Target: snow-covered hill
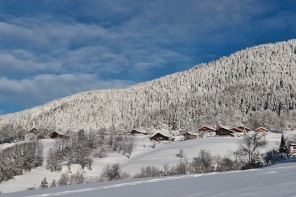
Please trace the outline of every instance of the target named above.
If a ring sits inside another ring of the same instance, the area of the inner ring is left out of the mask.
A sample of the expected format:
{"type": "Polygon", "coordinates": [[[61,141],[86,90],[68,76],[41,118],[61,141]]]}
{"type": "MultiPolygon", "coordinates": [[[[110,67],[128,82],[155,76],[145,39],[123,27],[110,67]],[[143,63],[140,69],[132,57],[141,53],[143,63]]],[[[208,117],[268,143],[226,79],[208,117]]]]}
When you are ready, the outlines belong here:
{"type": "MultiPolygon", "coordinates": [[[[215,156],[222,156],[231,155],[231,153],[237,149],[242,138],[238,137],[224,137],[200,138],[192,140],[175,142],[173,143],[157,143],[154,149],[151,147],[151,143],[148,139],[148,136],[138,136],[135,140],[135,147],[130,159],[118,153],[108,154],[108,157],[100,159],[96,158],[93,163],[92,170],[85,170],[85,175],[89,178],[98,178],[102,172],[104,167],[109,164],[119,163],[122,169],[122,171],[134,175],[140,171],[142,167],[151,166],[155,166],[161,170],[166,163],[169,166],[174,166],[181,160],[176,155],[181,148],[189,160],[191,160],[199,154],[200,150],[205,149],[215,156]]],[[[16,176],[14,179],[0,183],[0,191],[3,193],[22,191],[33,187],[37,189],[45,176],[50,184],[54,178],[56,180],[60,179],[61,172],[52,172],[45,167],[45,162],[43,166],[33,169],[29,172],[27,172],[20,176],[16,176]]],[[[280,142],[281,134],[270,133],[266,137],[266,139],[269,143],[265,150],[275,147],[280,142]]],[[[44,159],[47,155],[48,149],[53,146],[54,140],[41,140],[44,147],[44,159]]],[[[74,173],[76,169],[80,169],[80,166],[73,164],[70,170],[74,173]]],[[[65,165],[63,170],[65,173],[68,169],[65,165]]]]}
{"type": "Polygon", "coordinates": [[[188,196],[210,196],[214,197],[229,196],[266,196],[270,197],[275,196],[288,197],[295,196],[296,190],[295,186],[296,182],[296,166],[295,164],[296,160],[292,160],[288,163],[282,163],[273,166],[255,170],[238,171],[223,173],[215,173],[191,175],[157,178],[141,179],[137,179],[125,181],[119,181],[89,184],[79,185],[34,191],[29,191],[4,195],[2,197],[16,197],[23,196],[27,197],[52,196],[78,197],[82,196],[86,197],[109,196],[120,196],[124,197],[137,196],[148,197],[153,196],[157,196],[161,197],[166,196],[173,197],[188,196]]]}
{"type": "MultiPolygon", "coordinates": [[[[207,64],[198,65],[189,70],[167,76],[151,81],[132,86],[125,89],[98,90],[79,93],[74,95],[51,102],[47,104],[17,113],[0,116],[0,124],[7,124],[20,125],[27,129],[34,127],[43,127],[59,129],[65,131],[69,129],[76,131],[80,129],[89,130],[96,130],[102,128],[116,128],[161,127],[167,126],[172,129],[184,128],[191,124],[203,124],[201,123],[232,125],[239,123],[252,112],[260,110],[269,110],[278,115],[285,116],[284,120],[293,120],[296,116],[296,69],[296,40],[273,44],[266,44],[246,49],[207,64]]],[[[275,124],[274,117],[269,114],[270,123],[275,124]]],[[[291,121],[288,126],[293,127],[295,123],[291,121]]]]}

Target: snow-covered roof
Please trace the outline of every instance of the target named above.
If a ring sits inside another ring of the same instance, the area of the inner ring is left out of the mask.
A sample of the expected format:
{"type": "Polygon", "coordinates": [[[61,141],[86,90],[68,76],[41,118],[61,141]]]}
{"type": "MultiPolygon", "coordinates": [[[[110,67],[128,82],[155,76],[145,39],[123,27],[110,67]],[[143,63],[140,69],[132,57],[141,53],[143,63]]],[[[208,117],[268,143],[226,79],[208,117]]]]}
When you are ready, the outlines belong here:
{"type": "Polygon", "coordinates": [[[189,133],[188,134],[197,136],[197,134],[187,131],[183,134],[189,133]]]}
{"type": "Polygon", "coordinates": [[[136,128],[138,129],[133,129],[129,132],[134,131],[135,131],[145,134],[149,133],[146,131],[146,130],[141,128],[136,128]]]}
{"type": "Polygon", "coordinates": [[[158,131],[158,132],[153,133],[150,137],[150,138],[159,133],[160,134],[162,135],[170,138],[172,139],[176,138],[174,136],[168,133],[158,131]]]}
{"type": "Polygon", "coordinates": [[[268,131],[268,129],[263,127],[259,127],[255,129],[255,131],[259,130],[263,130],[268,131]]]}

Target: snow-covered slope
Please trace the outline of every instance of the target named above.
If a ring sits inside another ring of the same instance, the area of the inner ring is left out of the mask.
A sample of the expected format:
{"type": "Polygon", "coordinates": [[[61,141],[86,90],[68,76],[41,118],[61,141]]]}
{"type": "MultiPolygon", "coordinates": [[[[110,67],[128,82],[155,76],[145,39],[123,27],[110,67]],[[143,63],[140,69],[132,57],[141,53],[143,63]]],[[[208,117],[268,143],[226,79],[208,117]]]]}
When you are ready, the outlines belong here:
{"type": "Polygon", "coordinates": [[[295,183],[296,185],[296,166],[295,164],[296,160],[292,161],[289,163],[278,164],[273,166],[255,170],[239,171],[223,173],[216,173],[202,174],[160,178],[140,179],[131,180],[79,185],[34,191],[29,191],[4,195],[4,197],[15,197],[24,196],[28,197],[51,196],[79,197],[116,196],[126,197],[135,196],[147,197],[156,196],[162,197],[199,196],[210,196],[214,197],[227,196],[266,196],[270,197],[275,196],[288,197],[295,196],[296,192],[295,183]]]}
{"type": "MultiPolygon", "coordinates": [[[[65,131],[69,129],[76,131],[81,128],[87,130],[113,127],[118,128],[159,127],[166,125],[172,129],[183,128],[196,121],[205,121],[211,124],[236,124],[242,120],[241,118],[257,110],[268,109],[278,114],[287,114],[296,108],[296,40],[273,44],[268,44],[246,49],[207,64],[198,65],[189,70],[144,83],[138,84],[125,89],[97,90],[80,93],[54,101],[39,107],[13,114],[0,116],[0,124],[9,124],[20,125],[28,129],[35,127],[46,127],[59,129],[65,131]]],[[[289,113],[293,120],[296,113],[289,113]]]]}
{"type": "MultiPolygon", "coordinates": [[[[118,153],[109,154],[107,158],[99,159],[95,159],[91,171],[87,170],[85,171],[85,175],[90,178],[98,178],[107,164],[119,163],[123,171],[133,175],[140,172],[141,168],[149,165],[159,167],[161,170],[165,164],[172,166],[176,165],[181,160],[176,155],[180,149],[184,150],[186,157],[190,160],[198,155],[200,150],[204,149],[208,151],[213,155],[225,156],[236,150],[242,138],[236,137],[234,138],[228,137],[199,138],[194,140],[182,141],[171,143],[162,143],[156,144],[155,148],[151,148],[151,142],[149,141],[147,136],[138,136],[135,142],[135,148],[130,158],[128,158],[118,153]]],[[[45,165],[34,169],[20,176],[16,176],[14,180],[10,180],[6,182],[2,182],[0,185],[0,191],[4,193],[20,191],[24,191],[28,188],[33,187],[38,188],[44,177],[46,177],[48,182],[52,182],[53,179],[58,180],[61,173],[57,172],[51,172],[45,168],[45,165]]],[[[270,133],[265,139],[269,142],[266,151],[278,144],[281,138],[281,134],[270,133]]],[[[49,148],[52,147],[52,140],[44,140],[42,141],[44,148],[44,155],[46,156],[49,148]]],[[[75,170],[81,168],[78,166],[72,165],[71,169],[73,173],[75,170]]],[[[67,167],[64,165],[64,171],[67,171],[67,167]]]]}

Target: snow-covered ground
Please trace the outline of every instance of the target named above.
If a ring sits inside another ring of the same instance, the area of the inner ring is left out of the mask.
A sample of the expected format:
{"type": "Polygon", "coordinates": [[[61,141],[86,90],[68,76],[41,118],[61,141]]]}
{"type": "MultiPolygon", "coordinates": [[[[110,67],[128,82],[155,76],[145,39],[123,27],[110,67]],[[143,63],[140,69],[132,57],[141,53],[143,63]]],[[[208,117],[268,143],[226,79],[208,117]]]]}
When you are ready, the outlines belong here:
{"type": "Polygon", "coordinates": [[[241,171],[237,171],[222,173],[214,173],[202,174],[179,176],[130,180],[98,183],[75,185],[64,187],[60,187],[49,189],[22,192],[18,193],[4,194],[3,197],[18,197],[22,196],[26,197],[53,196],[76,197],[119,196],[124,197],[137,196],[146,197],[157,196],[161,197],[166,196],[173,197],[188,196],[186,197],[205,196],[219,197],[223,196],[227,197],[232,196],[266,196],[270,197],[275,196],[288,197],[295,196],[296,192],[296,166],[295,164],[296,160],[292,161],[289,163],[283,163],[261,169],[241,171]]]}
{"type": "MultiPolygon", "coordinates": [[[[176,156],[180,149],[183,149],[187,158],[190,159],[197,156],[200,150],[204,149],[210,151],[212,155],[227,155],[237,149],[242,138],[236,137],[222,137],[200,138],[192,140],[167,143],[157,143],[154,149],[150,146],[153,144],[149,141],[148,136],[140,135],[135,138],[135,147],[130,159],[118,153],[108,154],[108,158],[99,159],[95,159],[91,171],[85,170],[86,176],[95,178],[99,177],[104,167],[109,164],[119,163],[122,168],[122,171],[126,172],[132,175],[140,171],[141,167],[152,165],[162,168],[166,163],[170,166],[177,164],[180,160],[176,156]]],[[[46,177],[48,182],[50,182],[54,179],[58,180],[60,176],[60,172],[51,172],[45,168],[45,161],[42,166],[35,169],[20,176],[16,176],[15,179],[4,182],[0,184],[0,191],[3,193],[22,191],[30,187],[34,187],[38,188],[44,177],[46,177]]],[[[266,136],[266,140],[270,143],[266,149],[273,147],[280,142],[281,134],[270,133],[266,136]]],[[[44,140],[42,141],[44,148],[44,156],[46,156],[49,148],[53,146],[54,142],[53,140],[44,140]]],[[[72,172],[80,168],[78,165],[72,165],[72,172]]],[[[66,167],[62,170],[67,170],[66,167]]]]}

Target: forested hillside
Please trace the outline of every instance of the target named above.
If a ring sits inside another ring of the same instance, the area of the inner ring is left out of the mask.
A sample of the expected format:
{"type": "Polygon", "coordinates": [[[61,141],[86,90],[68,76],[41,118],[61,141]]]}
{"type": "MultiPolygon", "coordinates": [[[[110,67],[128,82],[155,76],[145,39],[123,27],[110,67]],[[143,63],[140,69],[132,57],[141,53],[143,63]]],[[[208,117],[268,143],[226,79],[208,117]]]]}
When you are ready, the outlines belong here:
{"type": "Polygon", "coordinates": [[[51,102],[47,104],[17,113],[0,116],[0,125],[11,124],[21,126],[27,129],[34,127],[45,127],[63,130],[97,130],[101,128],[108,128],[125,129],[141,127],[148,127],[177,129],[182,128],[193,128],[203,124],[231,126],[242,123],[252,126],[260,125],[271,127],[296,127],[296,102],[296,40],[271,44],[261,45],[237,52],[231,55],[209,63],[197,65],[190,70],[166,76],[161,78],[122,89],[97,90],[80,93],[51,102]]]}

